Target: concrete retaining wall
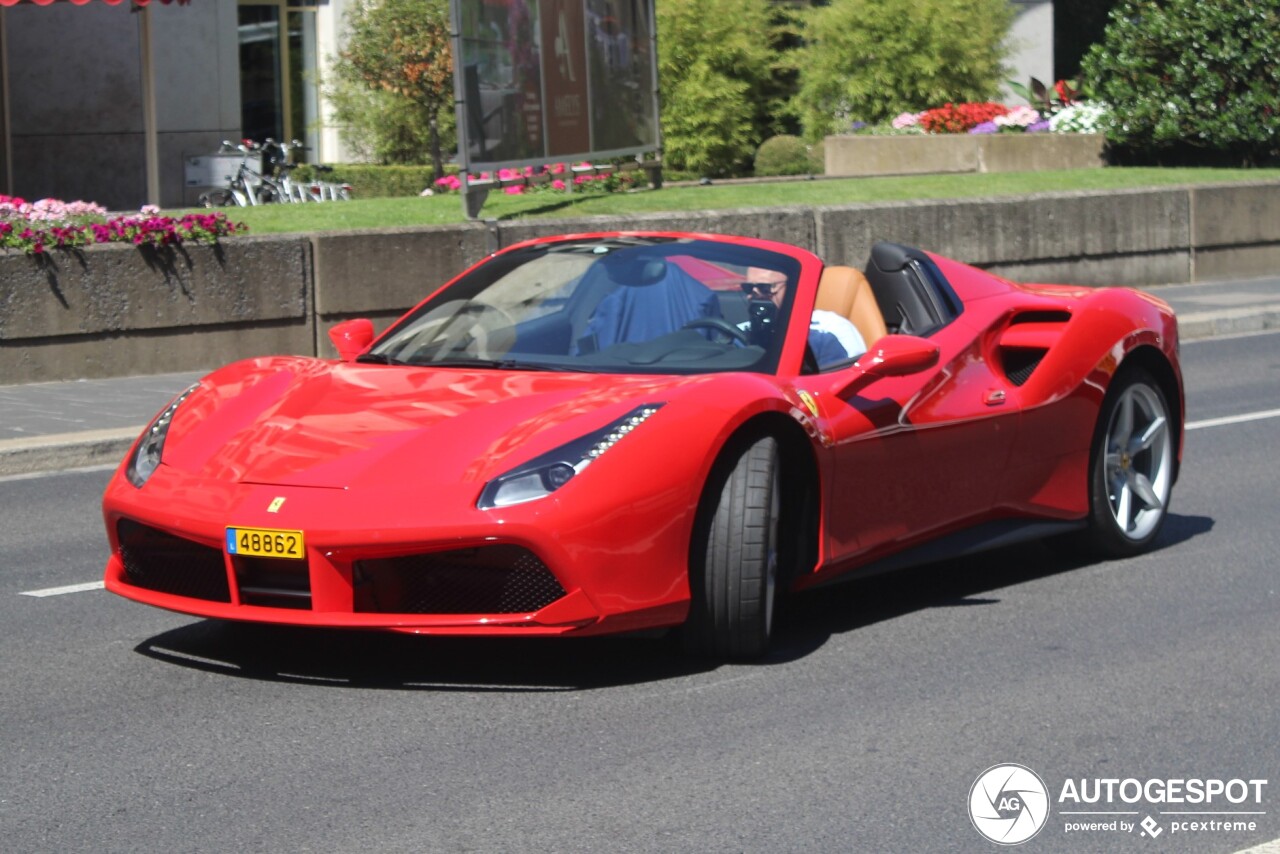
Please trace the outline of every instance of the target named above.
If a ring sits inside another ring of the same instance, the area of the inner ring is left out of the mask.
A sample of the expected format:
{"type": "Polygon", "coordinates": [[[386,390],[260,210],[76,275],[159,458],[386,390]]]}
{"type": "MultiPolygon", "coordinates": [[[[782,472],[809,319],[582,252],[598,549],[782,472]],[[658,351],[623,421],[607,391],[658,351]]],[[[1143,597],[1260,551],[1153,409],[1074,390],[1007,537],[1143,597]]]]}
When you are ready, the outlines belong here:
{"type": "Polygon", "coordinates": [[[625,229],[732,233],[780,240],[808,248],[831,262],[862,267],[874,241],[887,239],[915,245],[1025,281],[1150,285],[1265,275],[1280,269],[1280,181],[1146,190],[1046,194],[1028,197],[650,214],[620,220],[604,217],[393,229],[379,231],[233,238],[215,247],[192,245],[158,251],[115,245],[57,254],[44,262],[22,255],[0,255],[0,385],[209,368],[246,356],[271,353],[334,354],[323,331],[337,320],[366,315],[382,326],[458,272],[498,248],[549,234],[625,229]]]}

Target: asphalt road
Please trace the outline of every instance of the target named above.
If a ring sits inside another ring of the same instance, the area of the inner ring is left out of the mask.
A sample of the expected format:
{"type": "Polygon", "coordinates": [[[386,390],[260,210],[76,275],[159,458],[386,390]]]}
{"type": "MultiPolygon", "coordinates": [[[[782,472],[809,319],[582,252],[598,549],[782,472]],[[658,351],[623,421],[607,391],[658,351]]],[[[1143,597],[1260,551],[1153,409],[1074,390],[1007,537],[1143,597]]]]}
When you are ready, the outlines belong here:
{"type": "MultiPolygon", "coordinates": [[[[1213,806],[1258,811],[1252,832],[1067,833],[1061,804],[1025,852],[1158,851],[1229,852],[1280,836],[1280,711],[1280,586],[1276,566],[1280,417],[1193,429],[1169,519],[1156,552],[1128,561],[1081,565],[1036,543],[792,599],[782,614],[776,654],[752,666],[692,666],[663,641],[644,639],[555,642],[426,639],[229,625],[160,612],[95,590],[42,597],[22,593],[99,580],[106,549],[96,503],[109,473],[96,471],[0,480],[0,849],[17,852],[343,851],[996,851],[974,830],[965,807],[976,776],[995,763],[1018,762],[1040,773],[1054,801],[1067,778],[1266,778],[1261,806],[1213,806]]],[[[1184,344],[1191,422],[1280,408],[1280,333],[1184,344]]],[[[1177,819],[1140,804],[1128,821],[1177,819]]]]}

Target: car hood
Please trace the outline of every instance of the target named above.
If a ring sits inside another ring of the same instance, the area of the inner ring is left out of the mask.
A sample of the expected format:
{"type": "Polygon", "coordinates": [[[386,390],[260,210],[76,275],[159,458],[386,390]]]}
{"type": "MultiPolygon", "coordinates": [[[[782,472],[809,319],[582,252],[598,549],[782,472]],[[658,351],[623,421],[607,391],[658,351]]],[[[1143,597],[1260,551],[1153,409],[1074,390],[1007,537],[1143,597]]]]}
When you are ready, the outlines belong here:
{"type": "Polygon", "coordinates": [[[202,477],[261,484],[346,488],[388,477],[412,477],[425,484],[482,482],[530,458],[601,427],[643,403],[666,402],[679,387],[704,381],[706,377],[649,377],[480,370],[413,368],[277,359],[233,367],[212,375],[175,416],[164,453],[164,464],[202,477]]]}

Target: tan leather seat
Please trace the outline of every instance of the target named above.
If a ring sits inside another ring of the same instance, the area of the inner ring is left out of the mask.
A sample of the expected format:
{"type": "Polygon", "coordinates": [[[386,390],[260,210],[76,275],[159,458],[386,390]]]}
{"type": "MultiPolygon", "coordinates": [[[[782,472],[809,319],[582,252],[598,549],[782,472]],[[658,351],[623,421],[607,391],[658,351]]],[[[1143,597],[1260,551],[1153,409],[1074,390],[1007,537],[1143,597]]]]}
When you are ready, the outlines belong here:
{"type": "Polygon", "coordinates": [[[833,312],[849,319],[858,329],[868,348],[887,333],[887,327],[870,285],[863,273],[853,267],[829,266],[824,269],[820,280],[815,303],[815,309],[833,312]]]}

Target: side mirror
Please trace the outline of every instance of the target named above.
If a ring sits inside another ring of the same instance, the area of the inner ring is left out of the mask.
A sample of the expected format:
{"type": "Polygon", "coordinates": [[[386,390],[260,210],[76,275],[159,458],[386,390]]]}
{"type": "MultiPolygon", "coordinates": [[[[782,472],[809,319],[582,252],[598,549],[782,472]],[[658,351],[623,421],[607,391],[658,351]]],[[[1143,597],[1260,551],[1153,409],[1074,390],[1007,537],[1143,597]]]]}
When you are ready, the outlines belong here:
{"type": "Polygon", "coordinates": [[[884,377],[912,375],[937,366],[940,356],[940,349],[937,344],[916,336],[892,334],[884,336],[874,343],[870,349],[854,363],[853,368],[859,369],[847,384],[836,393],[842,398],[851,396],[872,380],[884,377]]]}
{"type": "Polygon", "coordinates": [[[855,362],[855,366],[862,367],[866,373],[878,377],[903,376],[921,372],[937,365],[941,351],[937,344],[915,336],[894,334],[882,337],[867,352],[855,362]]]}
{"type": "Polygon", "coordinates": [[[371,320],[362,318],[341,322],[331,327],[328,331],[329,338],[337,350],[340,358],[344,361],[352,361],[359,355],[368,349],[374,338],[374,328],[371,320]]]}

